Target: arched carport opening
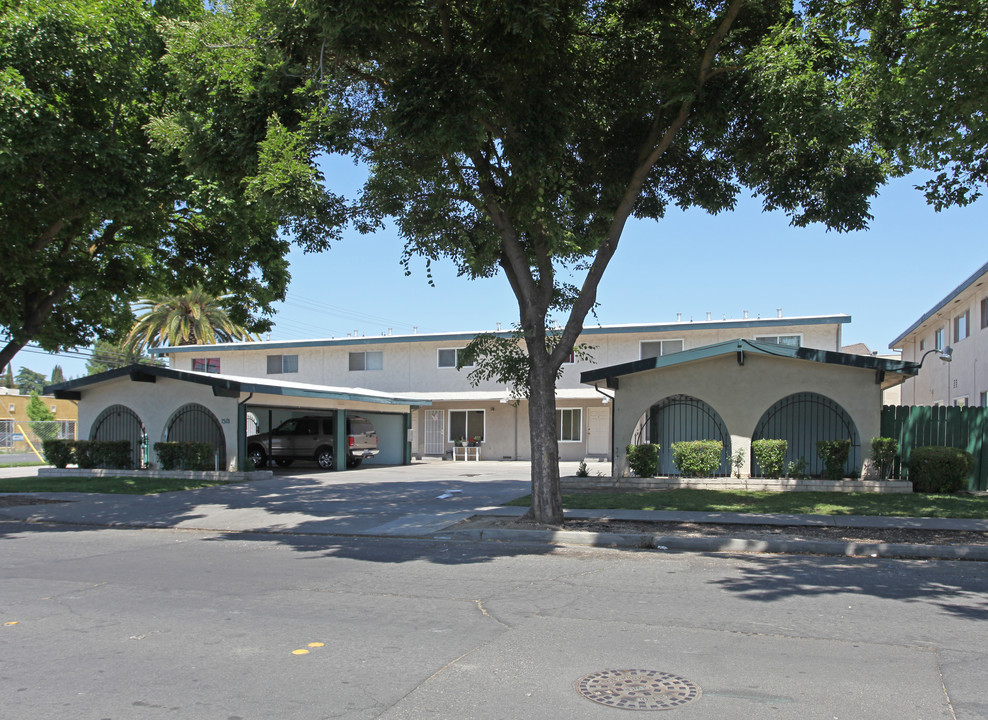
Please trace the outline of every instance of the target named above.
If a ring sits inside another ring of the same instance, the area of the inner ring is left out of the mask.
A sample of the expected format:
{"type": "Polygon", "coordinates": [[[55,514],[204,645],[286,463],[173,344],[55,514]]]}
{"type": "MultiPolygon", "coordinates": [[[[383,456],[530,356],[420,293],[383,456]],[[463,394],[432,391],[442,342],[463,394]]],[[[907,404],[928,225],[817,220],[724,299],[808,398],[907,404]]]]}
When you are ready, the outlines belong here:
{"type": "Polygon", "coordinates": [[[90,441],[129,441],[131,448],[131,463],[134,468],[147,467],[147,434],[144,426],[139,416],[127,406],[117,404],[108,407],[101,412],[91,426],[90,435],[90,441]]]}
{"type": "Polygon", "coordinates": [[[214,450],[214,455],[217,459],[217,466],[221,469],[226,469],[226,440],[222,427],[214,414],[206,407],[197,403],[188,403],[174,412],[166,424],[163,439],[168,442],[197,442],[210,444],[214,450]]]}
{"type": "MultiPolygon", "coordinates": [[[[853,421],[843,407],[831,399],[816,393],[804,392],[790,395],[773,404],[762,416],[757,425],[752,439],[784,439],[788,442],[786,463],[805,459],[807,466],[805,472],[811,475],[821,475],[825,467],[817,454],[818,441],[851,439],[851,448],[845,470],[845,476],[854,476],[860,466],[861,452],[859,434],[853,421]]],[[[756,462],[752,457],[753,474],[762,474],[756,462]]]]}
{"type": "Polygon", "coordinates": [[[715,440],[723,443],[720,465],[714,476],[729,476],[731,445],[730,436],[723,420],[717,411],[703,400],[687,395],[672,395],[653,405],[637,424],[634,443],[652,442],[660,445],[658,475],[663,476],[679,474],[673,462],[672,443],[697,440],[715,440]]]}

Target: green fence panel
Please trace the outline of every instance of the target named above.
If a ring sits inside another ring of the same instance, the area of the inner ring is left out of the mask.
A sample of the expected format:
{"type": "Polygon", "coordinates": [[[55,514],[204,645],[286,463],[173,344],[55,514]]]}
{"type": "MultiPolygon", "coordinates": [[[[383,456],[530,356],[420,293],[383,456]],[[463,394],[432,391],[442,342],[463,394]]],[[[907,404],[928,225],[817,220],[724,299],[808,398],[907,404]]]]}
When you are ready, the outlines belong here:
{"type": "Polygon", "coordinates": [[[907,466],[912,448],[929,445],[954,447],[971,452],[975,462],[967,484],[970,490],[988,490],[988,408],[977,407],[911,406],[883,406],[880,430],[883,437],[893,437],[899,440],[899,459],[894,463],[893,476],[904,477],[903,466],[907,466]]]}

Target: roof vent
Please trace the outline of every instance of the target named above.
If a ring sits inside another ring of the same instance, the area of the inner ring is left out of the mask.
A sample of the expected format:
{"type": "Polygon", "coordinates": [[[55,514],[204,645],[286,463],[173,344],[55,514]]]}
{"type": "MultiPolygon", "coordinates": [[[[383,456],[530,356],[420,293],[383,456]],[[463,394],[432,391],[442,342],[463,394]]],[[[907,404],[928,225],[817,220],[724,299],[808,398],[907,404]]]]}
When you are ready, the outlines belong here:
{"type": "Polygon", "coordinates": [[[707,311],[706,316],[706,320],[709,321],[711,320],[711,312],[709,311],[707,311]]]}
{"type": "Polygon", "coordinates": [[[749,314],[748,310],[743,310],[743,318],[747,320],[749,318],[749,314]]]}
{"type": "Polygon", "coordinates": [[[681,312],[677,312],[677,322],[681,322],[682,320],[682,314],[681,312]]]}
{"type": "Polygon", "coordinates": [[[782,318],[783,316],[783,311],[781,307],[779,308],[777,308],[777,316],[778,318],[782,318]]]}

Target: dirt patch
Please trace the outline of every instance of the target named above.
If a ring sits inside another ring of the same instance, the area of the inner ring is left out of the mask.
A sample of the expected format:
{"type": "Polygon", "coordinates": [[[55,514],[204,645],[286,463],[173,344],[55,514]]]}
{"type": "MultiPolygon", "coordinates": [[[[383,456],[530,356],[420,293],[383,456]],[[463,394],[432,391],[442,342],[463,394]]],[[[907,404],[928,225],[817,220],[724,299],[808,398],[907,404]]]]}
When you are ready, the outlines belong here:
{"type": "Polygon", "coordinates": [[[746,539],[785,540],[810,540],[843,542],[988,546],[988,532],[904,529],[848,528],[809,526],[746,525],[678,522],[656,522],[609,520],[568,520],[561,526],[547,526],[517,519],[476,516],[456,525],[457,529],[493,528],[527,530],[558,530],[629,534],[642,534],[675,537],[720,537],[746,539]]]}
{"type": "Polygon", "coordinates": [[[58,504],[72,501],[13,495],[0,495],[0,507],[9,507],[35,505],[50,504],[58,504]]]}

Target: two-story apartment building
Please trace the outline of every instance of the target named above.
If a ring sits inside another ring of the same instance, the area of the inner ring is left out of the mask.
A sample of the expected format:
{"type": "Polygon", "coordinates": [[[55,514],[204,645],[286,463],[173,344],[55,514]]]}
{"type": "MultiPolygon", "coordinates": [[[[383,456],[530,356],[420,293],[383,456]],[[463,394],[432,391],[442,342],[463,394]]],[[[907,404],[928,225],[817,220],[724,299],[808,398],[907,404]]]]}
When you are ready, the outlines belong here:
{"type": "MultiPolygon", "coordinates": [[[[483,459],[530,459],[528,412],[525,400],[514,398],[508,388],[491,382],[470,383],[468,367],[457,371],[458,354],[478,333],[453,332],[437,334],[387,335],[288,341],[274,341],[160,348],[153,353],[168,358],[171,369],[234,378],[256,378],[274,382],[353,389],[354,393],[389,393],[413,404],[418,399],[424,405],[410,411],[410,452],[416,456],[446,456],[457,441],[479,440],[483,459]]],[[[681,320],[668,323],[611,325],[586,328],[579,340],[591,359],[577,359],[566,365],[557,387],[557,421],[561,459],[574,460],[589,457],[610,457],[612,449],[610,395],[580,382],[580,376],[585,370],[669,354],[739,338],[835,351],[841,347],[841,328],[851,318],[846,315],[782,317],[769,318],[681,320]]],[[[262,431],[302,411],[295,409],[253,408],[247,400],[247,433],[262,431]]],[[[378,461],[393,461],[393,456],[384,452],[378,461]]],[[[377,423],[387,418],[371,416],[377,423]]]]}
{"type": "Polygon", "coordinates": [[[923,362],[918,375],[905,381],[901,389],[901,403],[907,405],[971,405],[988,406],[988,262],[955,288],[890,343],[889,348],[901,350],[902,361],[923,362]],[[951,347],[951,362],[943,362],[938,357],[947,347],[951,347]]]}

